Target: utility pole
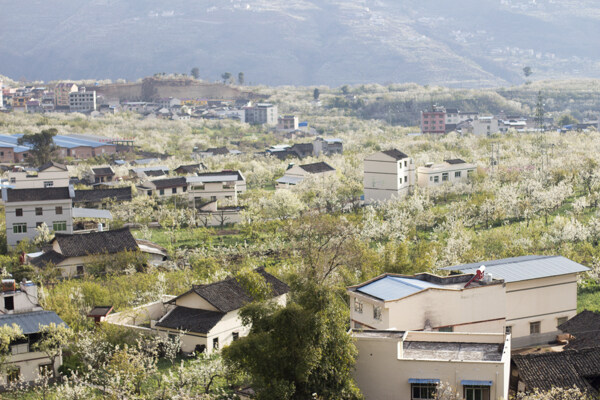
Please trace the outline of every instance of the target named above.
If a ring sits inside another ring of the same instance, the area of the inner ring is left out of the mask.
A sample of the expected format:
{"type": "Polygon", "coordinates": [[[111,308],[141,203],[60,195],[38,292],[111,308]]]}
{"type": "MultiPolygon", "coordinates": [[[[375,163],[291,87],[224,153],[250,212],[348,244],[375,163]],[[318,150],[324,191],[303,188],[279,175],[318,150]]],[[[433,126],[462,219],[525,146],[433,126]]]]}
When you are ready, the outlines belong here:
{"type": "Polygon", "coordinates": [[[544,98],[543,98],[541,90],[538,93],[537,97],[536,108],[535,114],[536,126],[539,132],[542,133],[544,132],[544,113],[545,115],[544,106],[544,98]]]}
{"type": "Polygon", "coordinates": [[[498,164],[499,166],[500,152],[500,144],[498,143],[493,143],[492,141],[491,146],[490,163],[491,165],[492,173],[493,175],[496,171],[498,164]]]}

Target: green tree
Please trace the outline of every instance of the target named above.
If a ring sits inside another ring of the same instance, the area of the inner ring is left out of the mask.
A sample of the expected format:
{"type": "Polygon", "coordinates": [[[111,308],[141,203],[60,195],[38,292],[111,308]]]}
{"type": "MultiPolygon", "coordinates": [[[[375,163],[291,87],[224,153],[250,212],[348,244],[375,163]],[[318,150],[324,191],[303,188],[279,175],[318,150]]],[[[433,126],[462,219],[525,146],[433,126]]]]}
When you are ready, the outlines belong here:
{"type": "Polygon", "coordinates": [[[349,92],[349,86],[347,85],[345,85],[341,87],[341,90],[342,94],[347,95],[349,92]]]}
{"type": "Polygon", "coordinates": [[[6,325],[0,326],[0,372],[7,366],[5,362],[7,358],[11,353],[10,348],[11,342],[23,337],[22,331],[20,327],[15,324],[11,325],[12,326],[6,325]]]}
{"type": "Polygon", "coordinates": [[[523,69],[523,73],[526,78],[527,78],[532,75],[533,72],[531,67],[529,66],[525,66],[523,69]]]}
{"type": "Polygon", "coordinates": [[[191,75],[192,75],[194,79],[199,79],[200,75],[200,71],[198,67],[193,67],[191,71],[191,75]]]}
{"type": "Polygon", "coordinates": [[[226,72],[222,74],[221,77],[223,79],[223,83],[230,83],[232,78],[232,74],[230,72],[226,72]]]}
{"type": "Polygon", "coordinates": [[[535,111],[536,125],[539,131],[542,132],[544,131],[544,118],[545,112],[544,108],[545,104],[544,103],[544,99],[541,91],[539,91],[537,96],[536,107],[535,111]]]}
{"type": "Polygon", "coordinates": [[[243,72],[239,72],[238,75],[238,84],[240,85],[244,85],[245,81],[244,73],[243,72]]]}
{"type": "Polygon", "coordinates": [[[58,131],[54,128],[43,130],[39,133],[31,134],[27,134],[21,137],[17,141],[19,145],[27,145],[31,146],[31,150],[28,153],[28,157],[36,166],[40,166],[51,161],[57,157],[59,148],[54,143],[53,138],[57,135],[58,131]]]}
{"type": "Polygon", "coordinates": [[[351,337],[347,332],[348,315],[346,303],[328,288],[310,283],[301,288],[297,287],[293,292],[294,300],[284,307],[266,303],[249,305],[241,311],[243,323],[252,325],[249,335],[233,343],[223,350],[223,357],[227,365],[235,370],[246,373],[251,377],[253,387],[257,392],[257,399],[262,400],[278,399],[301,400],[313,398],[314,394],[320,399],[360,399],[361,395],[352,378],[351,373],[357,353],[351,337]]]}
{"type": "Polygon", "coordinates": [[[313,92],[313,96],[314,100],[318,100],[320,96],[320,90],[317,88],[315,88],[313,92]]]}
{"type": "Polygon", "coordinates": [[[562,126],[568,125],[577,124],[578,122],[579,121],[570,114],[566,113],[567,114],[562,114],[556,122],[559,127],[564,127],[562,126]]]}
{"type": "Polygon", "coordinates": [[[34,350],[43,352],[50,358],[53,370],[53,377],[57,378],[56,370],[54,369],[55,361],[62,353],[62,349],[69,344],[72,336],[72,330],[65,325],[52,323],[44,326],[40,326],[40,332],[41,339],[32,346],[34,350]]]}

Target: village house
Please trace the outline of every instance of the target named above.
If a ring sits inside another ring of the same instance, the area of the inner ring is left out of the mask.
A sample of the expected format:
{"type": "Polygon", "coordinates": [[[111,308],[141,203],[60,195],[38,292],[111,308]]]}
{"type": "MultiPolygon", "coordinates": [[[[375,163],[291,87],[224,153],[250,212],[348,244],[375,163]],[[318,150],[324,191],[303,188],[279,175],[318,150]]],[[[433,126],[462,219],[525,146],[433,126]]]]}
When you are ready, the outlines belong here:
{"type": "Polygon", "coordinates": [[[364,159],[364,199],[366,203],[389,200],[393,198],[401,198],[412,192],[414,188],[416,175],[414,162],[408,155],[396,149],[392,149],[375,153],[364,159]]]}
{"type": "Polygon", "coordinates": [[[357,385],[367,400],[380,400],[433,399],[437,398],[438,390],[445,388],[458,392],[464,400],[504,400],[508,398],[511,347],[510,336],[502,333],[465,333],[425,332],[386,330],[353,330],[352,335],[355,340],[358,356],[353,374],[357,385]]]}
{"type": "Polygon", "coordinates": [[[60,110],[69,110],[70,106],[69,99],[70,93],[77,92],[79,87],[76,84],[68,82],[61,82],[54,88],[55,104],[55,109],[60,110]]]}
{"type": "Polygon", "coordinates": [[[331,166],[325,162],[318,162],[315,163],[300,165],[289,164],[288,168],[282,177],[276,180],[277,185],[276,189],[285,189],[298,184],[309,177],[313,177],[322,178],[334,174],[336,170],[331,166]]]}
{"type": "Polygon", "coordinates": [[[96,261],[99,256],[116,254],[124,252],[132,252],[141,251],[148,259],[148,264],[159,265],[167,259],[166,250],[150,242],[136,240],[127,227],[120,229],[77,234],[65,234],[57,233],[50,243],[51,249],[36,257],[29,259],[29,263],[39,268],[51,265],[59,269],[63,277],[79,276],[85,273],[85,266],[96,261]]]}
{"type": "Polygon", "coordinates": [[[53,360],[44,352],[36,351],[34,346],[40,339],[40,327],[52,324],[65,325],[61,318],[54,311],[46,311],[39,305],[37,286],[29,281],[22,281],[18,288],[14,279],[4,279],[2,283],[2,288],[0,304],[0,326],[11,326],[15,324],[21,329],[23,336],[10,344],[10,351],[5,363],[0,384],[4,385],[21,380],[25,382],[34,382],[45,368],[56,373],[62,364],[62,356],[60,355],[53,360]]]}
{"type": "Polygon", "coordinates": [[[334,138],[325,138],[317,137],[313,143],[313,155],[317,157],[323,155],[329,156],[335,154],[343,154],[343,143],[342,139],[334,138]]]}
{"type": "Polygon", "coordinates": [[[69,95],[69,108],[71,112],[79,112],[84,113],[89,112],[96,111],[97,105],[96,91],[89,91],[84,87],[80,87],[78,91],[70,92],[69,95]]]}
{"type": "Polygon", "coordinates": [[[417,168],[417,182],[420,187],[434,187],[446,183],[451,184],[460,181],[465,181],[471,174],[475,172],[477,168],[475,164],[467,163],[461,159],[450,159],[438,164],[429,163],[424,166],[417,168]]]}
{"type": "Polygon", "coordinates": [[[108,188],[95,188],[91,190],[75,190],[75,194],[73,201],[74,206],[96,208],[104,208],[107,202],[111,201],[118,202],[132,201],[132,190],[131,186],[124,186],[126,187],[108,188]]]}
{"type": "Polygon", "coordinates": [[[446,113],[445,108],[441,107],[434,106],[431,111],[421,111],[421,132],[424,134],[444,134],[446,131],[446,113]]]}
{"type": "MultiPolygon", "coordinates": [[[[156,333],[162,336],[178,335],[182,332],[181,348],[184,353],[203,352],[211,353],[248,334],[250,328],[243,325],[238,313],[242,307],[254,299],[248,292],[235,278],[230,277],[224,280],[210,284],[202,285],[194,285],[192,289],[172,299],[162,302],[152,303],[129,312],[112,314],[106,318],[107,322],[126,326],[143,331],[156,333]]],[[[271,289],[271,300],[281,305],[285,305],[289,287],[284,283],[267,272],[262,267],[255,270],[268,284],[271,289]]]]}
{"type": "Polygon", "coordinates": [[[91,180],[93,183],[97,183],[112,182],[115,178],[115,173],[111,166],[106,166],[104,167],[91,167],[91,180]]]}
{"type": "Polygon", "coordinates": [[[36,170],[26,170],[22,168],[13,168],[8,174],[9,185],[14,189],[35,188],[68,187],[70,178],[67,167],[64,165],[52,161],[43,165],[36,170]]]}
{"type": "Polygon", "coordinates": [[[287,115],[283,116],[279,116],[278,118],[277,125],[277,129],[280,130],[294,130],[298,129],[298,125],[299,121],[297,116],[293,115],[287,115]]]}
{"type": "Polygon", "coordinates": [[[154,166],[150,167],[145,167],[130,169],[129,172],[130,177],[137,179],[143,180],[147,179],[151,177],[157,177],[164,176],[168,175],[169,168],[165,166],[154,166]]]}
{"type": "Polygon", "coordinates": [[[244,177],[240,171],[224,170],[220,172],[212,172],[200,173],[196,176],[190,176],[185,178],[189,186],[188,192],[191,200],[196,206],[208,201],[226,200],[233,204],[237,204],[238,195],[246,191],[246,182],[244,177]]]}
{"type": "Polygon", "coordinates": [[[137,186],[138,193],[150,196],[154,195],[160,198],[165,198],[185,194],[188,190],[188,184],[185,177],[178,177],[174,178],[167,178],[148,181],[143,182],[137,186]]]}
{"type": "Polygon", "coordinates": [[[561,256],[540,256],[532,255],[447,267],[443,269],[457,273],[473,273],[484,264],[485,271],[495,278],[504,280],[506,296],[506,330],[512,334],[513,348],[524,347],[550,342],[561,332],[556,328],[577,314],[577,285],[578,275],[589,270],[587,267],[561,256]]]}
{"type": "Polygon", "coordinates": [[[200,163],[195,164],[181,165],[172,171],[176,173],[176,174],[181,175],[187,175],[196,174],[200,172],[201,171],[206,169],[205,165],[201,163],[200,163]]]}

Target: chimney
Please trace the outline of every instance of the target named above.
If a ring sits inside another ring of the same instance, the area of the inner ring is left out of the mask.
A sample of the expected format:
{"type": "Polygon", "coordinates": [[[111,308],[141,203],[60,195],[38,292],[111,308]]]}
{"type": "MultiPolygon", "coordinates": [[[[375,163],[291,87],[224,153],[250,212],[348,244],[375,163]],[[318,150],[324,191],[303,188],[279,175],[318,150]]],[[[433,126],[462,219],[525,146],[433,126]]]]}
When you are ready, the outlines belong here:
{"type": "Polygon", "coordinates": [[[103,224],[99,222],[97,225],[97,231],[99,232],[103,232],[103,224]]]}

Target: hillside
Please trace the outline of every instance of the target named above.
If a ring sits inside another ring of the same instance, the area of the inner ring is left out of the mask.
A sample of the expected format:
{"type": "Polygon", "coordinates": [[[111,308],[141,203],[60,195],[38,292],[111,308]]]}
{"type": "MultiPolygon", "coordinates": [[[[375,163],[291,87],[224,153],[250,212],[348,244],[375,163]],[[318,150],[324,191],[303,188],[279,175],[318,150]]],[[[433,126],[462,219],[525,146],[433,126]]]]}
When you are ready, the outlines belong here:
{"type": "Polygon", "coordinates": [[[0,72],[15,79],[51,79],[119,78],[134,79],[160,72],[188,72],[195,66],[199,67],[203,80],[218,80],[222,72],[244,72],[248,83],[313,85],[322,84],[333,86],[374,82],[412,82],[460,87],[484,87],[521,83],[523,79],[522,68],[530,65],[534,72],[532,79],[580,77],[600,77],[600,71],[595,67],[600,60],[600,43],[589,39],[600,34],[600,11],[592,0],[569,0],[558,2],[551,0],[458,0],[452,3],[433,0],[366,0],[347,2],[336,0],[233,0],[226,2],[211,0],[175,0],[167,3],[154,0],[62,0],[48,2],[38,1],[4,3],[0,23],[0,72]]]}

